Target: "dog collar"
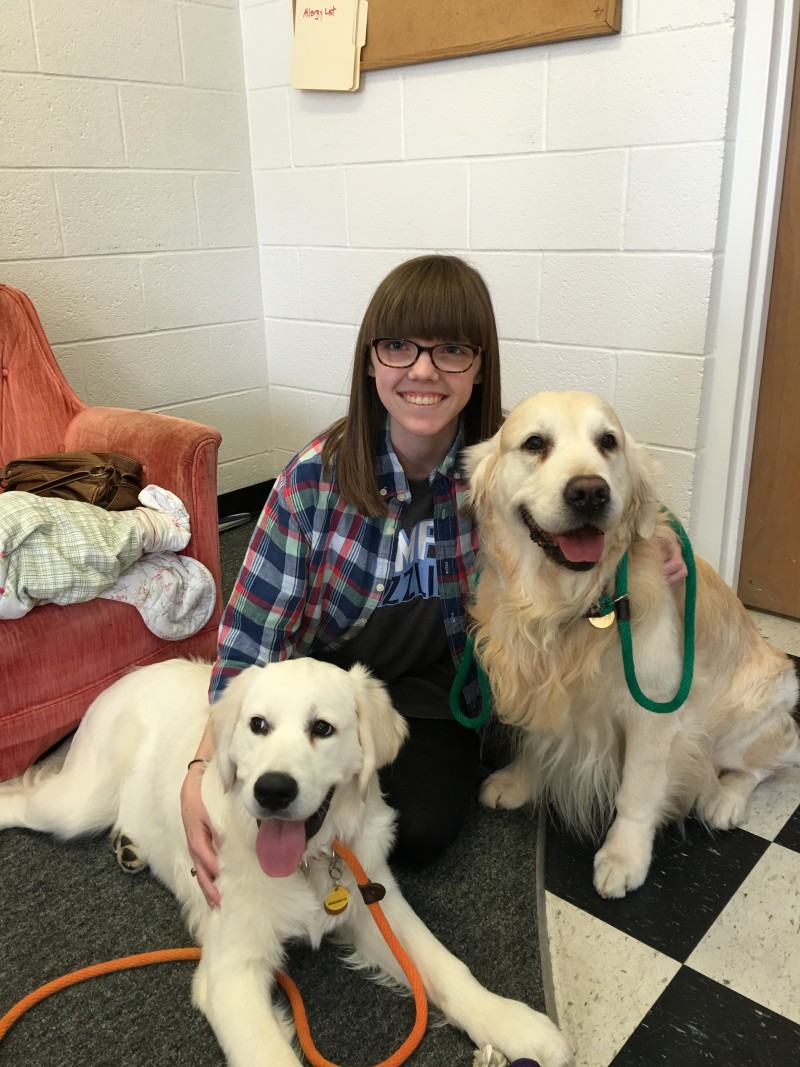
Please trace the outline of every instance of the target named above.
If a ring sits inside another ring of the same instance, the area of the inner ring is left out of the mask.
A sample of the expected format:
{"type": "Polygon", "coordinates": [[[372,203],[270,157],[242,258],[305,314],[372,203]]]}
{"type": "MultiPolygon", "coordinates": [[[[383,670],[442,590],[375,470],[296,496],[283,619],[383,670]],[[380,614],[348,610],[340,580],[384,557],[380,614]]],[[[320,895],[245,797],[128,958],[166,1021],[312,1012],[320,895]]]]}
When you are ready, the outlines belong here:
{"type": "Polygon", "coordinates": [[[629,621],[631,617],[630,601],[627,592],[615,597],[606,595],[601,597],[591,605],[581,617],[588,619],[591,625],[597,628],[606,628],[612,625],[616,621],[629,621]]]}
{"type": "Polygon", "coordinates": [[[321,828],[330,807],[335,788],[332,786],[327,795],[320,806],[315,813],[308,818],[305,823],[306,840],[308,841],[318,833],[321,828]]]}

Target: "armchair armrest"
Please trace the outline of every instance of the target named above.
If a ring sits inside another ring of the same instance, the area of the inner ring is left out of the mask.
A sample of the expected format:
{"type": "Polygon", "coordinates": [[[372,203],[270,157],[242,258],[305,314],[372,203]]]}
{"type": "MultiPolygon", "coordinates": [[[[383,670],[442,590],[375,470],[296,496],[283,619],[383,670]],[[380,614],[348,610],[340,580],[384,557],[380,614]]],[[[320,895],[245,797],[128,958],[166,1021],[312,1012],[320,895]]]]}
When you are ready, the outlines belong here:
{"type": "Polygon", "coordinates": [[[191,539],[185,553],[198,559],[210,570],[219,588],[220,578],[217,503],[217,457],[221,436],[219,432],[201,424],[167,415],[130,409],[103,407],[89,407],[76,415],[68,426],[64,443],[64,449],[116,452],[140,461],[143,465],[142,484],[154,483],[173,492],[183,501],[190,515],[191,539]]]}

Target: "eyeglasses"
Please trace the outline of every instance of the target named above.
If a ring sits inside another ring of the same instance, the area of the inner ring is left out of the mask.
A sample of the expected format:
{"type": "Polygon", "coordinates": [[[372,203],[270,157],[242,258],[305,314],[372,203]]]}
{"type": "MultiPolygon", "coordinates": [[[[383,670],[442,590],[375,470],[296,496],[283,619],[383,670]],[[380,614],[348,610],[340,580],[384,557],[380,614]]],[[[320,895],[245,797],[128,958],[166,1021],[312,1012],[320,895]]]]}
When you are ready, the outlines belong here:
{"type": "Polygon", "coordinates": [[[440,343],[432,346],[421,346],[407,339],[384,338],[373,338],[370,343],[380,363],[388,367],[400,369],[412,366],[423,352],[428,352],[435,368],[446,373],[461,373],[470,369],[481,350],[480,346],[459,342],[440,343]]]}

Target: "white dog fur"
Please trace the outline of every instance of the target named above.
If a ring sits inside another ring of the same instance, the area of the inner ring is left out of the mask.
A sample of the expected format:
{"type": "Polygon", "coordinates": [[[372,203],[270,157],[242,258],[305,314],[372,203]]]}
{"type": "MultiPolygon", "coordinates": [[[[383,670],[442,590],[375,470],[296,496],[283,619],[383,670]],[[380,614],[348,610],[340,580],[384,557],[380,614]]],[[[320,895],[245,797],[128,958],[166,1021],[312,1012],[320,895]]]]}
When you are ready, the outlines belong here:
{"type": "Polygon", "coordinates": [[[152,868],[182,904],[186,922],[203,950],[193,981],[193,1002],[208,1018],[229,1063],[238,1067],[299,1067],[290,1023],[272,1003],[271,992],[289,938],[304,937],[315,946],[330,932],[352,945],[359,959],[404,985],[408,985],[346,869],[340,882],[350,890],[350,903],[341,915],[327,915],[322,902],[332,888],[330,843],[335,836],[352,849],[370,878],[387,888],[382,911],[419,971],[429,999],[479,1046],[492,1045],[510,1058],[535,1057],[545,1067],[563,1067],[573,1061],[565,1041],[547,1017],[525,1005],[491,994],[436,940],[404,900],[386,864],[395,817],[380,795],[376,769],[394,759],[405,737],[405,722],[390,704],[385,688],[358,664],[348,672],[308,658],[246,669],[231,682],[211,712],[216,754],[203,773],[203,799],[222,844],[219,851],[221,907],[209,909],[193,876],[180,813],[179,790],[207,720],[210,665],[178,659],[138,670],[117,682],[96,700],[84,718],[59,773],[45,767],[0,787],[0,828],[27,827],[68,838],[116,827],[134,839],[152,868]],[[265,875],[256,853],[259,822],[303,822],[316,813],[332,788],[331,804],[319,831],[304,844],[303,864],[282,878],[265,875]],[[296,784],[296,796],[278,811],[266,808],[255,798],[269,773],[286,776],[296,784]]]}
{"type": "Polygon", "coordinates": [[[799,760],[798,733],[791,715],[799,690],[790,660],[763,642],[745,608],[708,564],[697,559],[696,650],[693,685],[686,705],[672,713],[651,713],[635,703],[626,686],[617,626],[596,630],[584,615],[600,597],[614,593],[616,565],[627,549],[635,668],[642,691],[653,700],[669,701],[678,691],[682,668],[684,585],[671,591],[662,573],[664,540],[672,535],[658,507],[652,459],[623,429],[613,409],[600,398],[582,393],[542,393],[521,401],[492,440],[469,449],[472,500],[481,535],[480,573],[474,608],[476,646],[491,683],[498,717],[521,727],[524,738],[518,758],[484,782],[481,799],[489,806],[514,807],[539,798],[552,805],[574,829],[606,837],[594,860],[594,884],[601,896],[619,898],[643,884],[650,866],[654,834],[663,823],[694,808],[711,827],[726,829],[741,824],[751,791],[768,775],[799,760]]]}

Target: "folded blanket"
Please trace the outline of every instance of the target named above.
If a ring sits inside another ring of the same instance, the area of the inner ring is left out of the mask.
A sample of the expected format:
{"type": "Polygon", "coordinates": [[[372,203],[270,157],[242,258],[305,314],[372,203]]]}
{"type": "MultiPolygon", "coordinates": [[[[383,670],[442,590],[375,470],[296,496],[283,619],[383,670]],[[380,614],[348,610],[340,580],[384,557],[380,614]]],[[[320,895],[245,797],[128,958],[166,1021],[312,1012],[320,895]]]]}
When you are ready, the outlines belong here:
{"type": "Polygon", "coordinates": [[[113,585],[99,594],[100,598],[123,602],[136,607],[150,630],[165,640],[180,640],[198,632],[210,618],[216,601],[216,588],[212,575],[203,564],[191,557],[178,555],[171,552],[154,552],[146,555],[121,574],[113,585]]]}
{"type": "Polygon", "coordinates": [[[167,490],[149,484],[138,496],[143,506],[129,511],[109,512],[89,504],[14,492],[0,493],[0,621],[21,618],[38,604],[51,603],[65,605],[83,602],[98,596],[133,604],[153,632],[170,640],[188,637],[203,626],[212,613],[216,595],[213,577],[201,563],[174,553],[185,547],[190,538],[189,516],[181,501],[167,490]]]}

